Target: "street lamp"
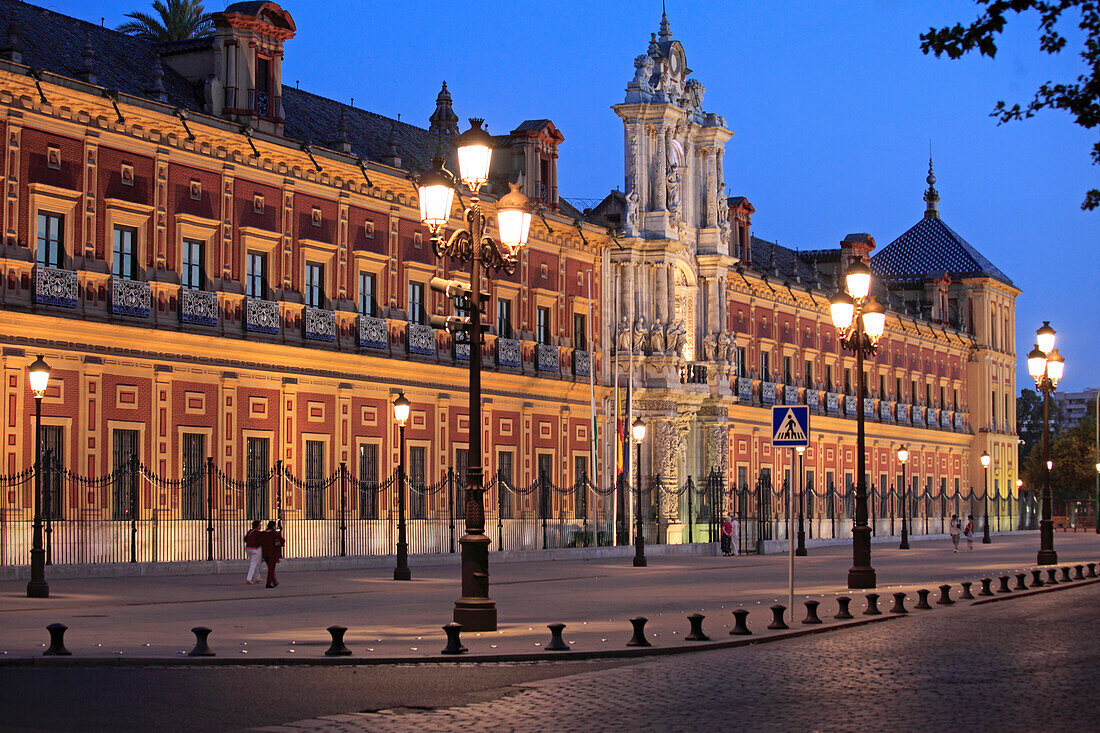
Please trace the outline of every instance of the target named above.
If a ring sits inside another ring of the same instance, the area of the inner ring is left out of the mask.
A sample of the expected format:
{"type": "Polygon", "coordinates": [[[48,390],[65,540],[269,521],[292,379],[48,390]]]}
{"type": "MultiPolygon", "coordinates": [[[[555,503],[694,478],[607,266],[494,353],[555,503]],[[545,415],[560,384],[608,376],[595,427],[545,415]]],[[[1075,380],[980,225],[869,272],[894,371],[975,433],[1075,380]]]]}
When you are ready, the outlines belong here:
{"type": "Polygon", "coordinates": [[[906,465],[909,458],[909,452],[904,444],[897,449],[897,457],[902,467],[902,480],[901,495],[902,499],[901,516],[901,538],[899,549],[905,550],[910,549],[908,538],[907,517],[907,494],[906,465]]]}
{"type": "Polygon", "coordinates": [[[405,458],[406,451],[405,438],[405,427],[410,414],[411,404],[401,391],[392,403],[394,418],[399,427],[399,455],[398,478],[397,484],[399,513],[396,564],[393,575],[394,580],[411,580],[411,572],[408,565],[408,552],[406,518],[406,491],[405,458]]]}
{"type": "MultiPolygon", "coordinates": [[[[1016,501],[1016,513],[1019,517],[1021,524],[1023,517],[1021,513],[1021,499],[1023,482],[1022,479],[1017,478],[1016,483],[1017,492],[1016,501]]],[[[1011,505],[1010,507],[1010,518],[1011,516],[1011,505]]],[[[1012,523],[1010,519],[1010,530],[1012,523]]]]}
{"type": "Polygon", "coordinates": [[[799,460],[798,474],[799,490],[798,494],[799,506],[797,537],[797,544],[795,554],[798,556],[807,556],[807,550],[805,544],[804,517],[803,509],[805,482],[803,467],[803,462],[805,447],[799,445],[796,449],[798,454],[799,460]]]}
{"type": "Polygon", "coordinates": [[[48,386],[50,375],[50,368],[44,360],[41,354],[28,368],[28,376],[31,390],[35,400],[35,451],[34,506],[32,547],[30,551],[31,567],[31,576],[26,589],[27,597],[36,598],[49,598],[49,586],[44,577],[45,559],[45,551],[43,547],[42,514],[42,488],[41,433],[41,403],[48,386]]]}
{"type": "Polygon", "coordinates": [[[868,503],[866,479],[865,432],[864,402],[866,389],[863,365],[865,356],[872,357],[877,349],[877,344],[885,329],[885,310],[875,297],[868,295],[871,284],[871,271],[862,261],[857,260],[849,264],[845,278],[847,292],[840,291],[830,300],[830,314],[834,325],[838,331],[841,344],[856,354],[857,396],[857,471],[855,502],[855,521],[853,529],[853,565],[848,572],[848,588],[863,589],[876,587],[876,575],[871,563],[871,530],[868,524],[868,503]]]}
{"type": "Polygon", "coordinates": [[[988,499],[989,479],[989,469],[991,462],[991,456],[984,450],[980,457],[980,461],[984,472],[983,497],[984,501],[984,511],[983,524],[984,526],[982,544],[991,544],[989,524],[989,503],[988,499]]]}
{"type": "Polygon", "coordinates": [[[636,532],[635,541],[635,555],[633,561],[633,567],[647,567],[647,561],[644,550],[644,538],[642,520],[641,497],[641,445],[646,433],[646,426],[643,420],[639,416],[632,424],[631,430],[636,446],[636,490],[635,513],[636,532]]]}
{"type": "Polygon", "coordinates": [[[1057,563],[1057,554],[1054,549],[1053,542],[1052,499],[1050,477],[1052,466],[1049,450],[1049,408],[1050,394],[1056,390],[1058,381],[1062,378],[1064,370],[1064,360],[1054,347],[1055,332],[1046,320],[1037,331],[1037,345],[1028,355],[1028,371],[1035,381],[1037,388],[1043,395],[1043,447],[1044,461],[1046,468],[1043,479],[1040,528],[1040,547],[1037,557],[1038,565],[1052,565],[1057,563]]]}
{"type": "Polygon", "coordinates": [[[488,220],[481,207],[480,190],[488,180],[494,140],[481,126],[483,119],[471,119],[471,128],[456,139],[460,180],[471,190],[470,204],[463,213],[465,227],[459,226],[445,239],[445,228],[449,222],[457,180],[445,167],[442,157],[432,158],[432,168],[417,181],[421,220],[428,228],[436,257],[469,262],[471,272],[467,330],[471,346],[469,364],[470,419],[465,516],[465,533],[459,540],[461,548],[462,595],[455,603],[453,620],[469,631],[491,631],[497,628],[497,608],[489,596],[489,537],[485,534],[481,400],[482,293],[481,289],[482,269],[514,274],[518,261],[518,250],[527,243],[531,220],[531,206],[516,184],[510,184],[510,191],[497,202],[498,240],[487,234],[488,220]]]}

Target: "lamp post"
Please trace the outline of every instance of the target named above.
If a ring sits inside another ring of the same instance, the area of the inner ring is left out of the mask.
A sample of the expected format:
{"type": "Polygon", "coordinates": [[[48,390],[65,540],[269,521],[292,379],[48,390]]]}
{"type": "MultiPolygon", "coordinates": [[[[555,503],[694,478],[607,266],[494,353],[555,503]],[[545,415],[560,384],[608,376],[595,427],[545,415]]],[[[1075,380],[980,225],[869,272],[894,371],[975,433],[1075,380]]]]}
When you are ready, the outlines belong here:
{"type": "Polygon", "coordinates": [[[41,419],[41,403],[48,386],[50,369],[40,354],[28,369],[28,376],[35,403],[35,462],[34,485],[34,506],[32,547],[30,551],[31,569],[31,576],[26,589],[27,597],[36,598],[49,598],[49,586],[45,579],[45,551],[43,547],[42,504],[41,419]]]}
{"type": "Polygon", "coordinates": [[[485,532],[481,416],[482,302],[481,281],[483,268],[488,272],[500,270],[510,275],[516,271],[519,249],[526,244],[531,221],[530,203],[514,183],[497,204],[498,240],[487,234],[488,220],[481,207],[480,190],[488,182],[493,142],[491,137],[481,126],[483,120],[471,119],[471,128],[456,139],[460,179],[471,191],[470,205],[464,211],[465,226],[459,226],[445,239],[445,229],[450,219],[457,180],[445,169],[442,157],[433,158],[431,170],[421,176],[417,184],[422,223],[428,227],[436,256],[469,263],[471,275],[468,299],[468,323],[459,324],[470,336],[469,381],[470,419],[465,516],[465,533],[459,540],[461,548],[462,595],[455,603],[453,620],[469,631],[491,631],[497,628],[497,608],[489,596],[489,538],[485,532]]]}
{"type": "Polygon", "coordinates": [[[901,516],[901,540],[898,548],[904,550],[910,549],[908,537],[907,518],[907,486],[906,467],[909,456],[909,451],[903,443],[897,450],[897,456],[902,468],[902,480],[901,495],[902,499],[901,516]]]}
{"type": "MultiPolygon", "coordinates": [[[[1022,489],[1023,483],[1022,479],[1017,478],[1016,483],[1017,492],[1016,503],[1016,511],[1019,516],[1021,509],[1020,508],[1022,489]]],[[[1010,515],[1011,513],[1011,505],[1010,507],[1010,515]]],[[[1011,528],[1011,521],[1010,523],[1010,530],[1011,528]]],[[[1022,521],[1022,516],[1020,518],[1022,521]]]]}
{"type": "Polygon", "coordinates": [[[983,496],[984,502],[983,535],[982,544],[991,544],[989,524],[989,499],[988,495],[989,483],[989,469],[991,462],[991,456],[984,450],[980,457],[980,461],[984,471],[983,496]]]}
{"type": "Polygon", "coordinates": [[[855,502],[855,520],[853,530],[853,564],[848,573],[848,588],[853,589],[876,588],[876,575],[871,563],[871,530],[868,524],[868,503],[866,479],[865,432],[864,402],[866,387],[863,367],[864,357],[872,357],[877,349],[877,343],[885,329],[885,311],[876,298],[870,296],[871,272],[862,261],[856,260],[849,264],[846,274],[846,291],[840,291],[830,300],[830,314],[834,325],[838,331],[841,344],[855,353],[857,382],[857,472],[855,502]]]}
{"type": "Polygon", "coordinates": [[[1043,395],[1043,450],[1045,469],[1043,480],[1041,504],[1040,535],[1040,548],[1037,555],[1037,564],[1042,565],[1057,564],[1057,556],[1053,544],[1052,500],[1050,477],[1052,465],[1049,450],[1049,410],[1050,394],[1056,390],[1058,381],[1062,378],[1064,370],[1064,360],[1054,347],[1056,331],[1050,326],[1048,321],[1044,321],[1043,326],[1037,330],[1037,345],[1028,355],[1028,369],[1038,389],[1043,395]]]}
{"type": "Polygon", "coordinates": [[[398,537],[396,551],[396,564],[393,575],[394,580],[411,581],[411,573],[408,563],[408,553],[406,516],[405,427],[410,414],[411,404],[401,391],[392,403],[394,418],[399,427],[399,458],[397,487],[399,516],[398,527],[398,537]]]}
{"type": "Polygon", "coordinates": [[[642,521],[641,496],[641,445],[646,433],[646,425],[639,416],[632,424],[631,430],[636,446],[636,485],[635,518],[636,529],[635,542],[635,555],[633,561],[633,567],[647,567],[647,562],[644,549],[644,533],[642,521]]]}
{"type": "MultiPolygon", "coordinates": [[[[1097,516],[1096,517],[1096,525],[1095,530],[1097,534],[1100,534],[1100,462],[1097,462],[1095,466],[1097,471],[1097,482],[1096,505],[1097,516]]],[[[1098,425],[1098,430],[1100,430],[1100,413],[1097,417],[1098,425]]]]}
{"type": "Polygon", "coordinates": [[[798,477],[799,484],[798,501],[799,506],[797,536],[797,544],[795,554],[798,556],[807,556],[807,550],[805,544],[804,517],[804,512],[803,507],[805,483],[803,467],[803,462],[805,447],[799,445],[796,449],[799,458],[798,477]]]}

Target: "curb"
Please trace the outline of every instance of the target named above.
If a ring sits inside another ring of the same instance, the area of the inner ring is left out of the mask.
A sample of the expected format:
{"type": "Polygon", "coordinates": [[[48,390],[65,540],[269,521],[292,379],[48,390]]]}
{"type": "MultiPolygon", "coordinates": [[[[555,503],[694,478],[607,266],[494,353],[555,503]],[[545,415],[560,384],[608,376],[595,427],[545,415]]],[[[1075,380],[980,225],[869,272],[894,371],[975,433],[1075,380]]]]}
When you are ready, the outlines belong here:
{"type": "Polygon", "coordinates": [[[1059,585],[1053,586],[1046,586],[1036,589],[1031,589],[1024,591],[1013,591],[1012,594],[1006,594],[982,599],[974,601],[969,605],[974,606],[1036,595],[1081,587],[1093,584],[1100,583],[1100,578],[1067,582],[1065,581],[1059,581],[1059,585]]]}

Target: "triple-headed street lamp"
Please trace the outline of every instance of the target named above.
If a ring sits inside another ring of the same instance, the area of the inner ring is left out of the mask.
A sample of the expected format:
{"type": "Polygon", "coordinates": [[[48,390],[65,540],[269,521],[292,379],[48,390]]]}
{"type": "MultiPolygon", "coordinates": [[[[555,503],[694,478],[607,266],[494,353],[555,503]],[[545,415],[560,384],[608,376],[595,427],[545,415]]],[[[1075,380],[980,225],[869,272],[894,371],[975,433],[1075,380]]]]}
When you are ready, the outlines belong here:
{"type": "Polygon", "coordinates": [[[646,433],[646,425],[639,416],[632,424],[631,430],[636,446],[636,480],[635,503],[635,524],[636,524],[634,567],[647,567],[647,560],[645,556],[641,501],[641,445],[646,433]]]}
{"type": "Polygon", "coordinates": [[[1037,388],[1043,395],[1043,452],[1045,469],[1042,490],[1040,532],[1040,547],[1037,557],[1037,563],[1041,565],[1052,565],[1057,563],[1057,556],[1053,544],[1052,500],[1050,481],[1051,463],[1049,449],[1049,408],[1050,394],[1056,390],[1058,381],[1062,378],[1064,370],[1064,360],[1054,347],[1056,333],[1047,320],[1037,331],[1037,345],[1028,355],[1028,367],[1029,373],[1035,381],[1037,388]]]}
{"type": "Polygon", "coordinates": [[[897,457],[902,469],[901,504],[901,538],[899,549],[905,550],[910,549],[908,537],[907,518],[907,509],[908,499],[906,469],[906,465],[909,458],[909,451],[903,443],[897,450],[897,457]]]}
{"type": "Polygon", "coordinates": [[[531,205],[515,184],[497,203],[498,238],[494,238],[487,233],[488,221],[482,210],[479,194],[489,178],[493,139],[481,126],[483,119],[470,119],[472,127],[456,140],[460,180],[471,191],[470,204],[463,213],[465,227],[457,227],[448,239],[444,233],[450,221],[457,180],[445,167],[443,157],[432,158],[432,169],[417,181],[421,220],[428,228],[436,257],[471,263],[470,283],[464,288],[468,318],[448,319],[447,324],[451,330],[468,332],[470,345],[470,386],[469,445],[464,514],[466,532],[459,540],[461,548],[462,596],[455,602],[454,621],[471,631],[491,631],[497,628],[496,604],[489,598],[489,538],[485,533],[481,399],[482,295],[481,286],[482,270],[515,273],[519,249],[526,244],[531,221],[531,205]]]}
{"type": "Polygon", "coordinates": [[[988,495],[989,485],[989,468],[991,464],[991,456],[984,450],[980,457],[980,462],[983,467],[984,477],[983,489],[984,509],[984,513],[983,524],[984,526],[982,544],[991,544],[989,522],[989,499],[988,495]]]}
{"type": "Polygon", "coordinates": [[[34,506],[32,547],[30,551],[31,567],[31,576],[26,589],[27,597],[38,598],[49,598],[49,586],[44,577],[45,553],[43,546],[42,507],[42,473],[43,469],[41,457],[41,403],[48,386],[50,369],[41,354],[29,367],[28,374],[31,390],[35,400],[35,460],[34,483],[34,506]]]}
{"type": "Polygon", "coordinates": [[[392,403],[394,418],[399,427],[399,461],[397,482],[399,515],[398,528],[398,536],[396,552],[396,564],[393,575],[395,580],[411,580],[411,573],[408,563],[408,553],[406,515],[405,427],[411,411],[411,403],[401,391],[392,403]]]}
{"type": "Polygon", "coordinates": [[[885,310],[875,297],[869,295],[871,283],[871,270],[860,260],[850,263],[845,276],[847,292],[839,291],[830,301],[831,320],[839,332],[841,344],[856,354],[857,398],[857,472],[855,502],[855,521],[853,529],[853,565],[848,572],[848,588],[853,589],[876,588],[876,575],[871,563],[871,530],[868,524],[868,501],[866,480],[865,431],[864,403],[866,387],[863,365],[865,357],[872,357],[877,349],[877,344],[885,329],[885,310]]]}

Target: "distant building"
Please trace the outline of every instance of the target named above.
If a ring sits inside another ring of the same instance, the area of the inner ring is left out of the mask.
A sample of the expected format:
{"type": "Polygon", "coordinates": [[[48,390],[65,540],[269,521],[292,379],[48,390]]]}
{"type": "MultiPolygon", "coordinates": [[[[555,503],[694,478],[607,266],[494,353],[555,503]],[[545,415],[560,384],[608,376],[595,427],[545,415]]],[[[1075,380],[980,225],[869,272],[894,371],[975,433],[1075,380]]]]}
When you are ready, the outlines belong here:
{"type": "Polygon", "coordinates": [[[1061,411],[1061,415],[1059,425],[1061,429],[1065,430],[1074,428],[1085,418],[1091,405],[1095,405],[1100,388],[1088,388],[1083,391],[1077,392],[1054,392],[1053,401],[1061,411]]]}

